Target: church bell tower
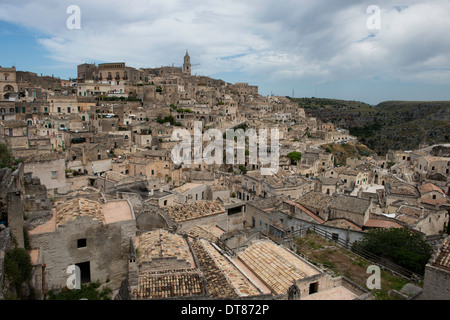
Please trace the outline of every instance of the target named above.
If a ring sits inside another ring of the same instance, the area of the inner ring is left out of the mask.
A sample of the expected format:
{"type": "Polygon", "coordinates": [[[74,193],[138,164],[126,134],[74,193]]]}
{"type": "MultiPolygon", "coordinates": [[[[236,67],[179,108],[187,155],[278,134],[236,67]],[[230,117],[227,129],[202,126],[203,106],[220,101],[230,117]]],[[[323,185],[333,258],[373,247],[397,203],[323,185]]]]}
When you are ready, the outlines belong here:
{"type": "Polygon", "coordinates": [[[186,50],[186,54],[184,58],[183,70],[183,74],[187,75],[191,75],[191,68],[190,57],[188,53],[188,50],[186,50]]]}

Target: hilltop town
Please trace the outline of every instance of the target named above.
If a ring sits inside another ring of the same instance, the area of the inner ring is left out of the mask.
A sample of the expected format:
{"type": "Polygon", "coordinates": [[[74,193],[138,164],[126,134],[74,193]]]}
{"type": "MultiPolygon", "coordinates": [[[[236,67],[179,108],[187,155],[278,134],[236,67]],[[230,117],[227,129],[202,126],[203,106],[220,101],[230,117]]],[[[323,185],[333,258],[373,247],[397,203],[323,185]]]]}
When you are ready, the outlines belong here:
{"type": "Polygon", "coordinates": [[[5,271],[5,261],[12,248],[24,248],[29,255],[32,267],[28,283],[36,299],[43,299],[68,287],[68,266],[76,266],[79,272],[75,283],[83,285],[95,282],[110,291],[110,298],[124,300],[181,299],[356,300],[374,299],[371,289],[342,275],[333,274],[325,263],[315,263],[299,250],[297,239],[312,232],[349,251],[354,243],[374,229],[404,229],[418,235],[434,248],[424,274],[410,276],[398,268],[375,261],[370,262],[412,281],[419,277],[418,293],[396,292],[396,297],[406,299],[449,299],[449,231],[450,145],[433,145],[414,150],[390,150],[379,156],[346,130],[307,114],[301,103],[288,97],[260,95],[257,86],[247,83],[231,83],[205,76],[193,75],[190,55],[186,51],[182,67],[170,66],[133,68],[122,62],[78,65],[76,79],[63,79],[18,70],[14,67],[0,67],[0,143],[7,147],[13,160],[0,171],[0,300],[19,294],[5,271]],[[172,150],[178,143],[172,135],[181,128],[193,135],[199,122],[204,131],[212,129],[224,134],[228,130],[279,130],[279,154],[277,170],[271,175],[262,174],[263,164],[249,162],[247,149],[245,163],[211,163],[204,159],[200,163],[182,164],[173,162],[172,150]]]}

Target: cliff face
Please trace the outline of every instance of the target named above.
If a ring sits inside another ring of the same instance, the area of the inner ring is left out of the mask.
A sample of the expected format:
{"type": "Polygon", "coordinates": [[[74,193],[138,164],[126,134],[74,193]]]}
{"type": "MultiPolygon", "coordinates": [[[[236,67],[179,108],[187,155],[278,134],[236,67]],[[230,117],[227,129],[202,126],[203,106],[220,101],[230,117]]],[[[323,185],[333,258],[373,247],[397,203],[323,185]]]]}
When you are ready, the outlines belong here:
{"type": "Polygon", "coordinates": [[[349,129],[350,134],[357,136],[359,140],[380,155],[384,155],[389,149],[416,149],[424,145],[450,142],[450,101],[422,102],[390,101],[383,102],[375,106],[371,106],[361,102],[310,98],[312,99],[292,99],[304,108],[308,116],[315,117],[324,122],[331,122],[342,128],[349,129]]]}

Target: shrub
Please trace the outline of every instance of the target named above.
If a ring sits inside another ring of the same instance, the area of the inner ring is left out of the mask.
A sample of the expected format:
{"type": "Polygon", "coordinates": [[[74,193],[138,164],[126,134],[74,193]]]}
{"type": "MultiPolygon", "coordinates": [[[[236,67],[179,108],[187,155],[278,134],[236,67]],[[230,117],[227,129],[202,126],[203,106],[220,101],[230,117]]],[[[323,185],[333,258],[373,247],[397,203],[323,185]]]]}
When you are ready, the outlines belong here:
{"type": "Polygon", "coordinates": [[[354,243],[353,248],[367,251],[377,256],[388,259],[404,268],[419,274],[424,274],[425,266],[431,257],[432,251],[431,247],[420,235],[405,228],[382,228],[378,229],[369,230],[365,235],[363,239],[354,243]]]}

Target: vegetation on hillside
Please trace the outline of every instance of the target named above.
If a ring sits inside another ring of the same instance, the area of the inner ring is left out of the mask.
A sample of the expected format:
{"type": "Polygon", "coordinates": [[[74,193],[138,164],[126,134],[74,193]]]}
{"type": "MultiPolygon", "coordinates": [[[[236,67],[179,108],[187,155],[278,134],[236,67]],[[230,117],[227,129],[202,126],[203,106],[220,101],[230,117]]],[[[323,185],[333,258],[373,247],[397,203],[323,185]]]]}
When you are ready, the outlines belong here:
{"type": "MultiPolygon", "coordinates": [[[[381,268],[381,289],[371,289],[367,288],[367,281],[370,275],[367,272],[368,267],[373,263],[335,244],[331,241],[325,239],[313,232],[308,232],[305,236],[295,239],[298,254],[315,265],[330,272],[335,276],[343,276],[371,292],[376,300],[391,300],[397,298],[389,293],[393,290],[400,291],[404,285],[412,281],[381,268]]],[[[421,287],[421,283],[412,283],[421,287]]]]}
{"type": "Polygon", "coordinates": [[[375,154],[375,152],[362,143],[354,142],[347,142],[349,143],[340,144],[332,143],[319,146],[329,153],[333,154],[335,158],[335,165],[339,165],[341,166],[346,164],[347,158],[355,158],[360,159],[364,157],[370,156],[375,154]]]}
{"type": "Polygon", "coordinates": [[[296,98],[291,100],[298,103],[300,107],[304,108],[308,116],[316,117],[323,122],[331,122],[341,128],[347,129],[363,143],[380,155],[384,155],[390,149],[398,149],[409,150],[416,149],[423,145],[430,145],[450,142],[450,102],[446,101],[423,102],[403,101],[387,101],[374,106],[361,102],[330,99],[306,98],[296,98]]]}

